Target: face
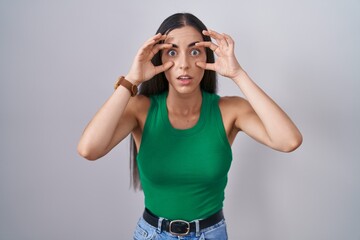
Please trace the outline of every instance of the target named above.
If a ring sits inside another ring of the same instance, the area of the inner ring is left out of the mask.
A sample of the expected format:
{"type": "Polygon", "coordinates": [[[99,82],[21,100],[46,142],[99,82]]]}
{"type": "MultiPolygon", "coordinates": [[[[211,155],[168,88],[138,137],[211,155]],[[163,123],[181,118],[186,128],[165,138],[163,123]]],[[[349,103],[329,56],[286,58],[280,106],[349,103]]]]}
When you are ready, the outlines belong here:
{"type": "Polygon", "coordinates": [[[194,28],[190,26],[184,26],[184,27],[172,30],[167,36],[164,43],[169,43],[173,45],[173,47],[162,51],[162,62],[172,61],[174,64],[169,70],[165,71],[165,75],[169,83],[169,92],[174,90],[180,93],[191,93],[200,90],[200,83],[204,74],[204,69],[201,68],[195,65],[196,62],[206,62],[206,53],[204,47],[196,47],[194,43],[203,41],[202,35],[194,28]]]}

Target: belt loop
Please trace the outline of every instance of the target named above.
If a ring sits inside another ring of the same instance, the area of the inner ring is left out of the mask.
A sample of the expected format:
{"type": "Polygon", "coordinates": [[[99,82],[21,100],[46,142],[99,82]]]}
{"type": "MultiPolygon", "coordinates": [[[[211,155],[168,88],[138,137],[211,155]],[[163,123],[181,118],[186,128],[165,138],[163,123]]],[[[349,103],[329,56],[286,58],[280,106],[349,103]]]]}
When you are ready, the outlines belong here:
{"type": "Polygon", "coordinates": [[[196,237],[199,237],[200,235],[200,227],[199,220],[195,220],[196,233],[196,237]]]}
{"type": "Polygon", "coordinates": [[[162,231],[162,223],[164,219],[165,218],[159,217],[158,222],[158,226],[156,231],[158,231],[156,232],[160,234],[162,231]]]}

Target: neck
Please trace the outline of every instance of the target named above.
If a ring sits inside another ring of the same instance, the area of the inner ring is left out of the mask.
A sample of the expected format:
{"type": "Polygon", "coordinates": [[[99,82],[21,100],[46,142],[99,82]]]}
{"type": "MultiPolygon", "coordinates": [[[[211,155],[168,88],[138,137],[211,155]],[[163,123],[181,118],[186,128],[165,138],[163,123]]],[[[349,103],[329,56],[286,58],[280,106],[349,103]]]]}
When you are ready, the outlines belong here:
{"type": "Polygon", "coordinates": [[[202,94],[200,88],[199,89],[191,93],[186,94],[182,94],[174,91],[169,91],[169,93],[167,99],[167,105],[168,111],[174,113],[184,115],[198,113],[200,112],[202,101],[202,94]]]}

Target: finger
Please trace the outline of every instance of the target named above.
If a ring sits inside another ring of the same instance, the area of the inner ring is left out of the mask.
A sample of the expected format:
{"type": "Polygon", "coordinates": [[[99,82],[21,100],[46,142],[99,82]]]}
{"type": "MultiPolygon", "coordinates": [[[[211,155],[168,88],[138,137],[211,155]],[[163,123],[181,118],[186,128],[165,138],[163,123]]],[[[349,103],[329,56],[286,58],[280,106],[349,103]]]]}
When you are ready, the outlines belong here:
{"type": "Polygon", "coordinates": [[[164,40],[166,37],[167,36],[160,33],[158,33],[151,38],[149,39],[152,39],[156,41],[157,43],[157,41],[164,40]]]}
{"type": "Polygon", "coordinates": [[[214,39],[219,38],[223,37],[222,36],[221,34],[213,30],[209,29],[207,31],[209,36],[213,37],[214,39]]]}
{"type": "Polygon", "coordinates": [[[165,39],[166,37],[166,35],[161,35],[163,34],[159,33],[155,35],[148,39],[144,44],[142,48],[144,49],[157,43],[160,41],[165,39]]]}
{"type": "Polygon", "coordinates": [[[203,41],[205,42],[199,42],[195,44],[196,46],[201,47],[207,47],[211,49],[211,50],[215,52],[218,48],[218,46],[217,45],[213,43],[208,41],[203,41]]]}
{"type": "Polygon", "coordinates": [[[164,41],[167,37],[167,35],[164,35],[159,33],[159,36],[154,39],[155,41],[155,43],[157,43],[161,41],[164,41]]]}
{"type": "Polygon", "coordinates": [[[159,33],[146,40],[143,46],[146,46],[156,43],[161,36],[161,34],[159,33]]]}
{"type": "Polygon", "coordinates": [[[223,35],[225,36],[226,41],[227,41],[230,48],[234,49],[235,42],[234,41],[231,36],[224,33],[223,35]]]}
{"type": "Polygon", "coordinates": [[[151,48],[151,52],[150,56],[151,58],[161,50],[170,48],[174,45],[170,44],[167,44],[165,43],[163,44],[158,44],[154,45],[152,49],[151,48]]]}
{"type": "Polygon", "coordinates": [[[139,53],[142,52],[148,51],[150,49],[155,45],[157,40],[155,40],[157,39],[153,37],[149,39],[148,39],[139,50],[139,53]]]}
{"type": "Polygon", "coordinates": [[[223,44],[228,45],[227,40],[226,42],[225,36],[213,30],[209,30],[211,29],[208,30],[204,30],[203,33],[205,35],[207,35],[211,37],[216,40],[217,43],[219,44],[223,44]]]}
{"type": "Polygon", "coordinates": [[[198,62],[194,63],[199,67],[205,69],[215,71],[215,65],[212,63],[198,62]]]}
{"type": "Polygon", "coordinates": [[[224,46],[228,46],[229,45],[224,35],[217,32],[213,30],[209,30],[211,29],[207,30],[207,35],[213,38],[220,47],[220,45],[224,46]]]}
{"type": "Polygon", "coordinates": [[[159,43],[155,45],[154,44],[153,48],[158,50],[162,50],[164,49],[173,47],[173,44],[167,43],[159,43]]]}
{"type": "MultiPolygon", "coordinates": [[[[147,40],[144,44],[139,50],[138,53],[139,55],[148,56],[149,53],[151,58],[161,49],[165,46],[161,46],[158,50],[157,48],[158,42],[164,39],[165,39],[166,35],[163,35],[159,33],[147,40]],[[152,48],[156,47],[155,48],[155,49],[152,48]]],[[[161,45],[160,43],[159,45],[161,45]]]]}
{"type": "Polygon", "coordinates": [[[159,73],[163,72],[171,68],[174,64],[172,61],[168,61],[170,62],[167,62],[159,66],[156,66],[155,69],[155,75],[159,73]]]}
{"type": "Polygon", "coordinates": [[[234,41],[230,35],[223,33],[223,34],[225,38],[229,44],[230,46],[230,44],[234,44],[234,41]]]}

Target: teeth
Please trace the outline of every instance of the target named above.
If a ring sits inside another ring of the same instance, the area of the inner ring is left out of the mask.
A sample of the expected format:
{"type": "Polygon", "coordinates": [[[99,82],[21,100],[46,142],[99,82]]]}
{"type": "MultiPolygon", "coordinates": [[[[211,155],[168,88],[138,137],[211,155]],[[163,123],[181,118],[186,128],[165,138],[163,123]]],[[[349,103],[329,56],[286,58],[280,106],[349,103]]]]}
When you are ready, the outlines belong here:
{"type": "Polygon", "coordinates": [[[179,77],[179,79],[185,80],[190,79],[190,77],[179,77]]]}

